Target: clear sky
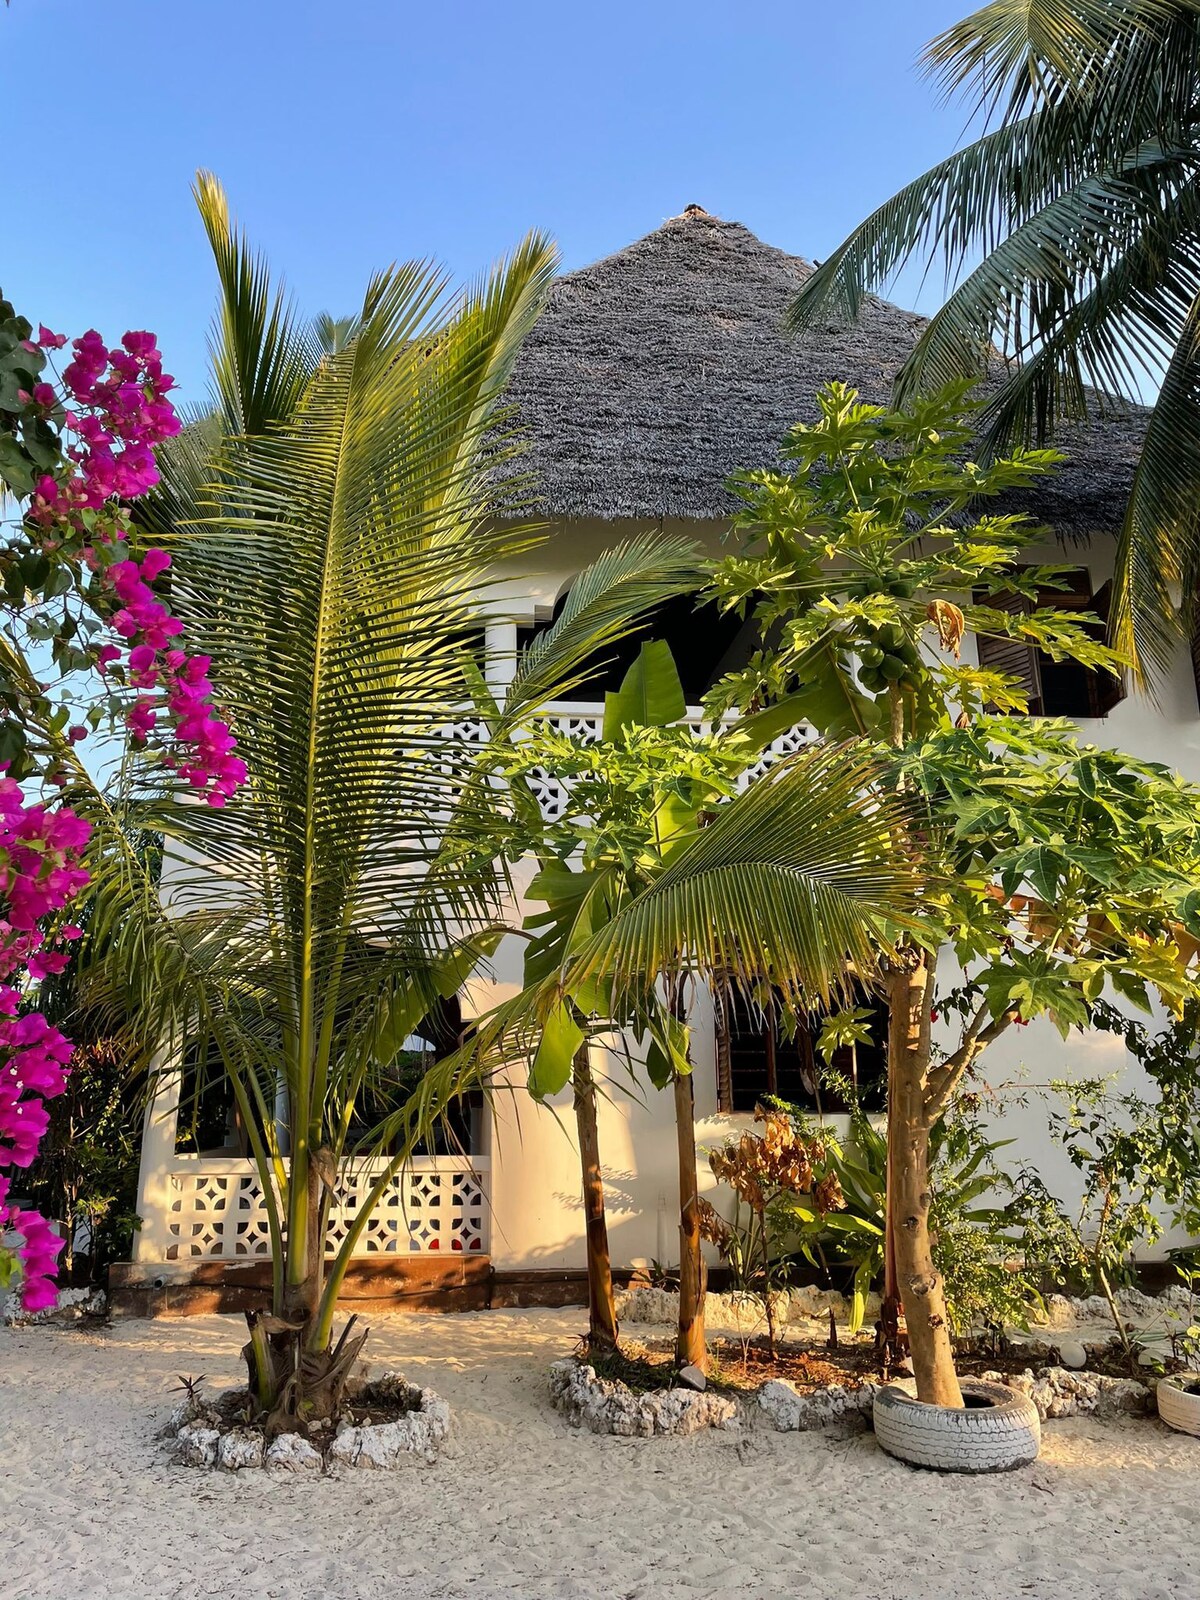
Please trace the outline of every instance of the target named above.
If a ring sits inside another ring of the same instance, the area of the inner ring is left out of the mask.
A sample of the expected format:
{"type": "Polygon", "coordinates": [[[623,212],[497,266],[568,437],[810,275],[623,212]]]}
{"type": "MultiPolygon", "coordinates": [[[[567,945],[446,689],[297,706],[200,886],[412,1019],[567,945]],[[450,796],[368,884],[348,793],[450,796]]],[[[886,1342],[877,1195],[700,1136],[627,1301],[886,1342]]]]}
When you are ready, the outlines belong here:
{"type": "MultiPolygon", "coordinates": [[[[924,41],[972,8],[965,0],[791,0],[791,4],[607,0],[428,0],[13,0],[0,13],[0,80],[6,84],[5,158],[0,165],[0,287],[25,315],[73,335],[94,324],[111,339],[131,326],[154,329],[187,400],[201,399],[214,280],[189,190],[198,165],[218,173],[235,209],[308,312],[354,310],[370,273],[397,258],[434,255],[460,277],[474,274],[534,225],[553,233],[569,268],[614,251],[695,202],[794,253],[821,258],[871,207],[959,142],[964,110],[942,104],[916,65],[924,41]]],[[[911,277],[892,296],[927,310],[939,303],[940,281],[922,287],[911,277]]]]}

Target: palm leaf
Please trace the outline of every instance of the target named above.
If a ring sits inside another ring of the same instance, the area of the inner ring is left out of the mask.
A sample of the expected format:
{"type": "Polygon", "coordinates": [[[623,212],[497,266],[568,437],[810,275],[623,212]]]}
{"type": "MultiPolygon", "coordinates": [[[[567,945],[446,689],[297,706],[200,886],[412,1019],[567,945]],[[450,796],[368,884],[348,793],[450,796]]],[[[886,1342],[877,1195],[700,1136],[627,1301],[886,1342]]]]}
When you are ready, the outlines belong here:
{"type": "Polygon", "coordinates": [[[851,972],[868,981],[891,946],[894,928],[915,910],[913,865],[902,847],[904,803],[879,795],[880,769],[871,755],[841,746],[816,748],[784,762],[727,807],[673,857],[654,883],[624,906],[570,958],[561,979],[568,989],[604,978],[612,983],[618,1015],[620,996],[642,990],[660,974],[690,970],[719,985],[733,983],[747,990],[777,989],[789,1000],[805,1007],[846,989],[851,972]]]}

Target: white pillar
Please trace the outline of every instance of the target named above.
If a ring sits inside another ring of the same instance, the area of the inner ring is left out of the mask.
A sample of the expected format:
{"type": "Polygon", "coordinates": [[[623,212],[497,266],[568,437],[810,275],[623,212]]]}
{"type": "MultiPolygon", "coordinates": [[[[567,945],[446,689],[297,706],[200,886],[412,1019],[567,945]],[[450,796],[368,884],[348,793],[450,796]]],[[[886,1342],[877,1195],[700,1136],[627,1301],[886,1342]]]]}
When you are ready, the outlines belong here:
{"type": "Polygon", "coordinates": [[[508,686],[512,681],[516,671],[517,624],[511,621],[489,621],[485,627],[485,636],[487,656],[487,683],[494,697],[502,704],[508,686]]]}
{"type": "Polygon", "coordinates": [[[176,1163],[175,1147],[182,1076],[178,1069],[161,1071],[158,1075],[154,1094],[147,1108],[144,1122],[139,1171],[137,1210],[142,1226],[134,1233],[133,1260],[140,1263],[166,1261],[169,1242],[168,1223],[171,1205],[175,1197],[170,1174],[176,1163]]]}

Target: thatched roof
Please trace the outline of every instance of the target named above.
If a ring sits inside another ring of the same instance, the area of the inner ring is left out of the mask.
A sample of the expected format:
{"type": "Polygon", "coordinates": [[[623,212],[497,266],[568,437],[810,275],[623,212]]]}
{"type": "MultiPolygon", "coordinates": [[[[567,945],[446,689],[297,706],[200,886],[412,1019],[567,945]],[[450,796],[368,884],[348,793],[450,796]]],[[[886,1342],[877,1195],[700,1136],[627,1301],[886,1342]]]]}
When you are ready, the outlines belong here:
{"type": "MultiPolygon", "coordinates": [[[[882,402],[925,319],[872,297],[855,325],[822,327],[798,341],[782,333],[783,312],[812,264],[766,245],[745,227],[692,208],[614,255],[557,279],[544,314],[522,353],[510,390],[530,438],[529,465],[539,486],[538,510],[551,518],[725,519],[733,507],[723,482],[737,468],[777,464],[780,439],[797,420],[813,420],[816,388],[834,378],[854,385],[867,400],[882,402]]],[[[1063,430],[1056,440],[1073,458],[1026,509],[1070,538],[1118,527],[1143,431],[1145,411],[1121,406],[1085,430],[1063,430]]]]}

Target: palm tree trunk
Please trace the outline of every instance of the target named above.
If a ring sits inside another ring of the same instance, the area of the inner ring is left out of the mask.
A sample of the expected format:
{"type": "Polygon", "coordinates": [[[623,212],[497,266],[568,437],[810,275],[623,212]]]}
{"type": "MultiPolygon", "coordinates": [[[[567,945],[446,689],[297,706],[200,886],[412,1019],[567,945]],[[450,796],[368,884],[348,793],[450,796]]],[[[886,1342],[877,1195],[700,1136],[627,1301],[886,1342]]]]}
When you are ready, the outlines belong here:
{"type": "Polygon", "coordinates": [[[288,1239],[288,1272],[283,1294],[281,1313],[285,1320],[304,1323],[306,1328],[316,1321],[321,1297],[323,1270],[321,1243],[320,1214],[322,1188],[316,1161],[304,1162],[302,1171],[297,1171],[299,1164],[294,1157],[292,1164],[294,1180],[305,1184],[301,1204],[289,1205],[289,1223],[303,1228],[302,1239],[288,1239]]]}
{"type": "Polygon", "coordinates": [[[681,1365],[694,1365],[702,1371],[707,1370],[708,1360],[705,1339],[704,1312],[706,1273],[701,1244],[694,1117],[693,1075],[676,1072],[673,1082],[679,1169],[680,1207],[680,1301],[675,1360],[681,1365]]]}
{"type": "Polygon", "coordinates": [[[925,1081],[930,1055],[930,997],[933,977],[927,955],[910,950],[909,959],[889,980],[889,1098],[888,1145],[889,1215],[891,1219],[897,1283],[905,1315],[918,1400],[959,1409],[964,1404],[954,1365],[941,1275],[933,1262],[928,1222],[931,1197],[928,1168],[930,1121],[925,1102],[925,1081]]]}
{"type": "Polygon", "coordinates": [[[582,1196],[585,1216],[589,1319],[588,1347],[594,1352],[610,1351],[616,1348],[618,1337],[599,1147],[596,1090],[591,1068],[589,1043],[585,1041],[576,1052],[573,1064],[572,1084],[582,1175],[582,1196]]]}

